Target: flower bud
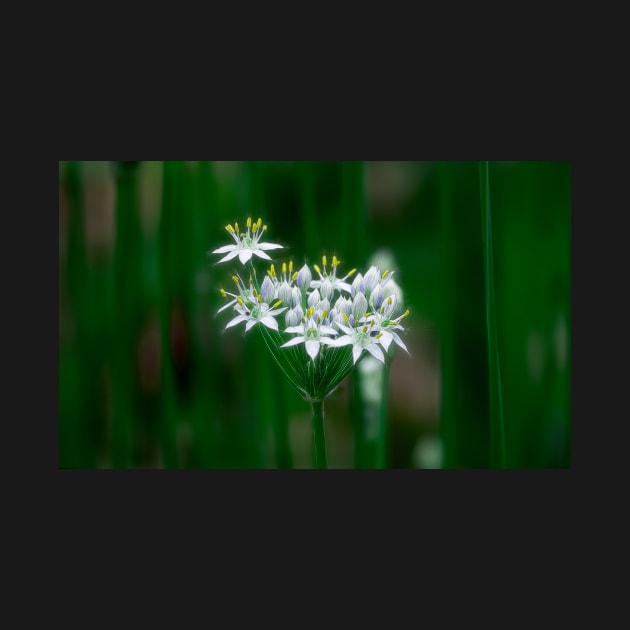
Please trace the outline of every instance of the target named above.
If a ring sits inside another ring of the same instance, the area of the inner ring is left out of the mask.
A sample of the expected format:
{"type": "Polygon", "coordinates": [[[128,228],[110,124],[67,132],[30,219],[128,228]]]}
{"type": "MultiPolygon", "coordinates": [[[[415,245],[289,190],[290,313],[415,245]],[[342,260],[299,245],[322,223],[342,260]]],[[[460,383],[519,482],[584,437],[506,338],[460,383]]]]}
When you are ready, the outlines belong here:
{"type": "Polygon", "coordinates": [[[293,287],[291,293],[290,306],[293,308],[297,306],[302,304],[302,295],[301,290],[297,287],[293,287]]]}
{"type": "Polygon", "coordinates": [[[291,300],[292,294],[292,290],[288,282],[284,281],[279,285],[278,291],[278,297],[282,302],[284,304],[289,304],[291,300]]]}
{"type": "Polygon", "coordinates": [[[334,290],[332,283],[329,278],[326,278],[321,284],[319,288],[320,293],[323,298],[330,298],[334,290]]]}
{"type": "Polygon", "coordinates": [[[363,277],[361,273],[357,273],[357,274],[353,281],[351,285],[351,294],[353,298],[355,297],[358,292],[363,292],[364,288],[364,282],[363,277]]]}
{"type": "Polygon", "coordinates": [[[364,292],[367,293],[371,292],[374,287],[379,283],[380,277],[380,273],[377,267],[373,265],[369,269],[366,273],[364,277],[364,292]]]}
{"type": "Polygon", "coordinates": [[[296,279],[296,283],[299,288],[303,290],[307,290],[310,286],[312,278],[312,274],[307,264],[305,264],[299,271],[296,279]]]}
{"type": "Polygon", "coordinates": [[[368,304],[366,299],[363,293],[360,292],[356,294],[353,303],[353,314],[356,323],[364,316],[367,311],[368,304]]]}
{"type": "Polygon", "coordinates": [[[307,301],[308,306],[310,307],[314,307],[316,306],[319,301],[320,303],[321,297],[319,291],[315,288],[309,295],[307,301]]]}
{"type": "Polygon", "coordinates": [[[270,303],[275,296],[275,288],[269,276],[265,276],[261,286],[261,294],[265,302],[270,303]]]}

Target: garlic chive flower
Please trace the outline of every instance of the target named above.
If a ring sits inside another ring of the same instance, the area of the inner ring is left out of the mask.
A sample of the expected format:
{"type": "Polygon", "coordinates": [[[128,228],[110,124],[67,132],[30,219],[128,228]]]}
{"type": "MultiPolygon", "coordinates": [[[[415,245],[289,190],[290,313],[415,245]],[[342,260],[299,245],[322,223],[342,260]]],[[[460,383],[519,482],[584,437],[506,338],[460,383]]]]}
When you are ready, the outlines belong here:
{"type": "Polygon", "coordinates": [[[262,219],[252,223],[251,217],[247,219],[247,233],[239,233],[238,223],[235,223],[234,227],[230,224],[225,228],[235,241],[235,245],[228,245],[217,248],[211,253],[218,254],[227,254],[217,262],[224,262],[232,259],[238,256],[241,263],[245,264],[255,255],[268,260],[271,260],[270,256],[265,253],[265,251],[284,247],[281,245],[270,243],[263,243],[259,242],[263,234],[266,230],[268,226],[262,224],[262,219]]]}
{"type": "Polygon", "coordinates": [[[245,332],[249,331],[256,323],[261,323],[269,328],[277,331],[279,328],[275,317],[286,310],[288,307],[276,308],[281,302],[277,302],[272,306],[262,301],[262,296],[260,301],[246,305],[243,299],[239,297],[234,310],[239,314],[226,325],[226,329],[246,321],[245,332]]]}
{"type": "Polygon", "coordinates": [[[355,365],[361,357],[365,349],[373,356],[384,364],[385,358],[383,353],[379,346],[379,332],[371,330],[373,328],[370,324],[361,325],[357,328],[351,327],[347,325],[347,315],[345,325],[338,320],[337,325],[345,334],[331,341],[329,345],[336,347],[348,345],[352,345],[353,362],[355,365]]]}
{"type": "Polygon", "coordinates": [[[309,309],[310,316],[304,323],[294,326],[287,327],[284,332],[293,334],[297,332],[297,335],[279,347],[284,348],[296,345],[304,342],[307,353],[311,358],[314,361],[320,351],[320,344],[329,345],[333,345],[333,339],[327,335],[338,335],[337,331],[326,325],[321,323],[319,319],[313,316],[313,309],[309,309]]]}
{"type": "Polygon", "coordinates": [[[352,269],[343,278],[337,278],[337,271],[340,261],[333,255],[332,260],[332,264],[330,273],[327,272],[327,256],[322,255],[323,272],[318,265],[314,264],[313,267],[318,274],[320,278],[319,280],[312,280],[310,283],[310,288],[319,289],[320,293],[323,297],[328,298],[332,295],[335,290],[340,291],[351,292],[351,285],[346,280],[356,273],[356,269],[352,269]]]}

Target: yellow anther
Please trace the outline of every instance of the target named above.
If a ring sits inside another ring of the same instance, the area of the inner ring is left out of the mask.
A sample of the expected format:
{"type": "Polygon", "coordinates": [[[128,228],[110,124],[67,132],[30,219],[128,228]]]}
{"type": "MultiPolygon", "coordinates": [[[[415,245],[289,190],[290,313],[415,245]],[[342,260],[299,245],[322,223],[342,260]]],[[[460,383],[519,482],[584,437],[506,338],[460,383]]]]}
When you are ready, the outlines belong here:
{"type": "Polygon", "coordinates": [[[343,317],[346,322],[349,323],[349,318],[347,314],[345,313],[343,313],[343,317]]]}
{"type": "Polygon", "coordinates": [[[322,258],[322,262],[324,267],[326,267],[327,263],[327,259],[326,255],[323,255],[322,258]]]}
{"type": "Polygon", "coordinates": [[[243,299],[240,296],[238,298],[237,296],[237,301],[241,306],[245,306],[244,305],[243,299]]]}
{"type": "Polygon", "coordinates": [[[238,223],[236,221],[234,225],[235,226],[234,229],[237,234],[239,231],[238,223]]]}
{"type": "Polygon", "coordinates": [[[286,274],[287,270],[287,266],[285,262],[283,262],[282,265],[282,273],[285,274],[286,274]]]}
{"type": "Polygon", "coordinates": [[[407,309],[404,314],[399,318],[402,319],[408,316],[410,312],[409,309],[407,309]]]}
{"type": "Polygon", "coordinates": [[[297,278],[298,274],[297,270],[296,273],[295,271],[291,277],[292,280],[295,280],[297,278]]]}
{"type": "Polygon", "coordinates": [[[246,224],[248,228],[251,228],[251,217],[249,217],[247,218],[247,222],[246,224]]]}
{"type": "Polygon", "coordinates": [[[260,229],[262,225],[262,220],[260,217],[257,222],[258,228],[260,229]]]}
{"type": "Polygon", "coordinates": [[[228,232],[233,233],[234,233],[234,228],[230,224],[226,226],[225,227],[225,228],[228,232]]]}
{"type": "Polygon", "coordinates": [[[267,230],[267,226],[265,224],[262,228],[262,230],[263,232],[267,230]]]}
{"type": "Polygon", "coordinates": [[[224,289],[222,287],[220,290],[220,294],[225,298],[227,295],[224,289]]]}
{"type": "Polygon", "coordinates": [[[310,317],[314,314],[314,307],[310,307],[307,311],[307,316],[310,317]]]}
{"type": "Polygon", "coordinates": [[[252,233],[255,235],[258,229],[258,224],[256,223],[254,223],[252,227],[252,233]]]}
{"type": "Polygon", "coordinates": [[[293,264],[292,260],[290,260],[289,265],[289,273],[292,273],[293,271],[293,264]]]}
{"type": "Polygon", "coordinates": [[[328,311],[324,311],[322,314],[322,318],[325,319],[326,319],[328,315],[328,311]]]}
{"type": "Polygon", "coordinates": [[[253,288],[253,294],[256,298],[259,295],[256,289],[257,288],[253,288]]]}
{"type": "Polygon", "coordinates": [[[263,300],[263,299],[261,295],[259,293],[257,296],[257,300],[260,304],[263,300]]]}
{"type": "Polygon", "coordinates": [[[340,261],[333,255],[332,261],[332,265],[333,267],[337,267],[340,263],[340,261]]]}
{"type": "Polygon", "coordinates": [[[270,273],[272,277],[275,277],[275,268],[274,264],[271,264],[270,269],[270,273]]]}
{"type": "Polygon", "coordinates": [[[314,270],[318,273],[321,273],[319,266],[317,264],[313,264],[313,266],[314,270]]]}
{"type": "Polygon", "coordinates": [[[239,278],[236,276],[232,276],[232,281],[233,279],[234,283],[238,285],[239,281],[239,278]]]}
{"type": "Polygon", "coordinates": [[[375,337],[377,339],[381,338],[382,337],[382,333],[378,333],[375,337]]]}
{"type": "Polygon", "coordinates": [[[392,298],[390,295],[387,300],[389,305],[393,304],[392,303],[392,298]]]}
{"type": "Polygon", "coordinates": [[[382,275],[383,280],[389,273],[389,270],[385,270],[382,275]]]}
{"type": "Polygon", "coordinates": [[[355,272],[356,274],[356,269],[353,269],[348,272],[347,277],[349,277],[353,275],[355,272]]]}
{"type": "Polygon", "coordinates": [[[363,333],[367,333],[367,329],[368,330],[367,326],[364,326],[362,330],[363,333]]]}
{"type": "Polygon", "coordinates": [[[279,300],[272,305],[272,308],[275,308],[281,305],[283,301],[279,300]]]}

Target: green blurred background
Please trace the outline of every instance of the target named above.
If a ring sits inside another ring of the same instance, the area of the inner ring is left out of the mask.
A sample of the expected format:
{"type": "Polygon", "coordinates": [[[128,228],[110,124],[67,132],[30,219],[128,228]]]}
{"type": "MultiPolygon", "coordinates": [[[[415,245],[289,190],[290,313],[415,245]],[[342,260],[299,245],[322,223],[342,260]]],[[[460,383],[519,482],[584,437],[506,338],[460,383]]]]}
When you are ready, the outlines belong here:
{"type": "MultiPolygon", "coordinates": [[[[223,302],[218,288],[229,289],[236,262],[220,264],[208,251],[231,241],[223,226],[261,217],[268,226],[267,239],[287,247],[272,253],[276,266],[290,257],[298,268],[305,262],[320,263],[322,254],[339,257],[343,274],[354,267],[364,272],[374,255],[392,257],[409,315],[403,336],[412,356],[399,352],[391,365],[386,464],[388,468],[487,468],[491,467],[488,369],[479,162],[341,161],[205,162],[201,161],[59,162],[59,468],[311,468],[312,444],[310,408],[284,379],[256,330],[244,337],[241,328],[223,330],[230,313],[215,314],[223,302]],[[274,427],[288,422],[291,461],[281,458],[274,440],[274,427]]],[[[550,161],[489,162],[496,308],[507,466],[511,468],[549,468],[571,466],[571,163],[550,161]]],[[[358,460],[350,410],[357,402],[352,374],[326,401],[326,438],[330,468],[370,467],[369,460],[358,460]]]]}

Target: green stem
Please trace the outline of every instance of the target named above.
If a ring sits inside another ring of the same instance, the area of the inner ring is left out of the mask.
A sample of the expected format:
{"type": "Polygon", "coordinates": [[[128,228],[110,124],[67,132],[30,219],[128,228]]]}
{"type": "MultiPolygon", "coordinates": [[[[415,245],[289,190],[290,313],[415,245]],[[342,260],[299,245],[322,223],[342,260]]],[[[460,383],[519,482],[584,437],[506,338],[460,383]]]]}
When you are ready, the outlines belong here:
{"type": "Polygon", "coordinates": [[[381,382],[381,393],[379,405],[379,419],[376,454],[376,469],[383,469],[386,467],[387,433],[388,400],[389,364],[387,363],[382,367],[381,382]]]}
{"type": "Polygon", "coordinates": [[[313,419],[312,417],[313,425],[314,457],[314,468],[319,469],[328,469],[327,461],[324,426],[324,405],[323,400],[311,400],[313,419]]]}
{"type": "Polygon", "coordinates": [[[488,161],[479,161],[483,247],[484,251],[485,295],[487,334],[488,352],[490,400],[491,452],[492,467],[506,468],[505,430],[504,424],[498,346],[493,264],[491,218],[488,161]]]}

